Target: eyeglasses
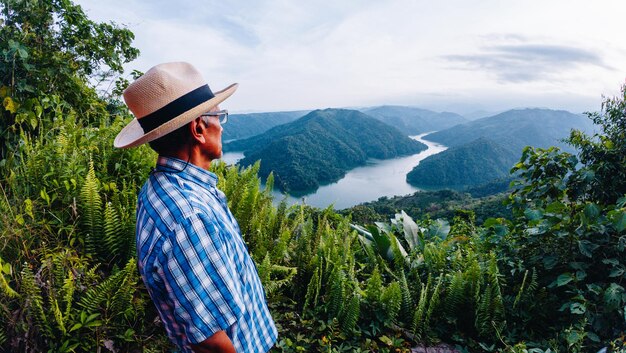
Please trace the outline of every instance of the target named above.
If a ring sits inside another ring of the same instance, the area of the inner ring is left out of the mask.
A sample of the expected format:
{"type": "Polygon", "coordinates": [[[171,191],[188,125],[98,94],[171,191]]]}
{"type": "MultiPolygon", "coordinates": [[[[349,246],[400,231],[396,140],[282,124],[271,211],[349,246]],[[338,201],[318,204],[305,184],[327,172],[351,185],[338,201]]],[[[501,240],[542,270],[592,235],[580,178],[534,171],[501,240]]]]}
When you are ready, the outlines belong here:
{"type": "Polygon", "coordinates": [[[228,120],[228,116],[229,116],[228,110],[222,110],[218,111],[214,111],[205,113],[200,115],[200,117],[203,117],[203,121],[207,124],[209,124],[209,121],[204,119],[204,117],[211,117],[213,116],[218,117],[219,121],[221,125],[225,124],[228,120]]]}

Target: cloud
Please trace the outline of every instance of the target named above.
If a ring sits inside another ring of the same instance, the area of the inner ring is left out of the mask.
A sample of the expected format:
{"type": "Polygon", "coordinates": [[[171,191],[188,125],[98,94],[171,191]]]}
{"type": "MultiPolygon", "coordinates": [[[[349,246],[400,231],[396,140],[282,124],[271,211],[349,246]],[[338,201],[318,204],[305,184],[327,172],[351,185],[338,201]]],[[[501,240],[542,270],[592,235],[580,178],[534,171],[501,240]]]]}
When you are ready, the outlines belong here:
{"type": "Polygon", "coordinates": [[[470,55],[448,55],[443,57],[449,61],[465,65],[459,69],[482,70],[495,74],[500,82],[525,82],[549,80],[564,72],[584,66],[594,66],[609,70],[615,70],[605,63],[601,56],[593,50],[561,45],[524,43],[524,37],[508,37],[517,43],[482,46],[481,53],[470,55]]]}

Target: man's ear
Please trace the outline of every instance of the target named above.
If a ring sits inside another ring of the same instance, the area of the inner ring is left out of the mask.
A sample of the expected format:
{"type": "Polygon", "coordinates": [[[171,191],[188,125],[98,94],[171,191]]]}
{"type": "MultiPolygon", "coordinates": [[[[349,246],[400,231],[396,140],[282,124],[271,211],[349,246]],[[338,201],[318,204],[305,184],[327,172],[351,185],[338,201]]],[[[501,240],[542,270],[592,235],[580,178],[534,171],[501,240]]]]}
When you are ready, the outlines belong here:
{"type": "Polygon", "coordinates": [[[204,131],[206,127],[201,117],[198,117],[192,121],[189,125],[191,136],[194,141],[201,143],[205,143],[206,139],[204,135],[204,131]]]}

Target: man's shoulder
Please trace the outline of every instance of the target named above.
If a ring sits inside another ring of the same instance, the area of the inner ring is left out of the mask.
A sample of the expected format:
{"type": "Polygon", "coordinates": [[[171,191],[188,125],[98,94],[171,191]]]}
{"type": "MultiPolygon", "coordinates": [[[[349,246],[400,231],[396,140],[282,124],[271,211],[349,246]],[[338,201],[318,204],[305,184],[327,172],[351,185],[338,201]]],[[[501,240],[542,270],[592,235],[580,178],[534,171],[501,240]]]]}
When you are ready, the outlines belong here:
{"type": "Polygon", "coordinates": [[[138,196],[138,211],[144,210],[140,215],[138,212],[138,222],[140,217],[148,217],[165,226],[171,231],[178,224],[183,220],[194,217],[201,211],[197,206],[197,202],[194,201],[197,196],[194,192],[182,186],[180,181],[163,173],[156,173],[156,175],[151,175],[142,188],[138,196]]]}

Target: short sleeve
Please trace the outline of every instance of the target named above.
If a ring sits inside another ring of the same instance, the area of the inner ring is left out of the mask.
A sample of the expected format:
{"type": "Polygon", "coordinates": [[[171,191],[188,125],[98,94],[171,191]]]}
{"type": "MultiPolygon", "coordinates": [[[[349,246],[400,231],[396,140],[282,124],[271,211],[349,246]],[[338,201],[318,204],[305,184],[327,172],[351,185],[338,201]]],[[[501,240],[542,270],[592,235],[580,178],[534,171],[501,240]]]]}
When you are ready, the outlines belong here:
{"type": "Polygon", "coordinates": [[[238,272],[218,229],[213,220],[203,214],[197,214],[180,221],[163,246],[162,266],[165,286],[174,308],[175,317],[184,330],[189,341],[194,344],[200,343],[220,330],[226,330],[241,317],[244,306],[241,295],[242,285],[238,272]]]}

